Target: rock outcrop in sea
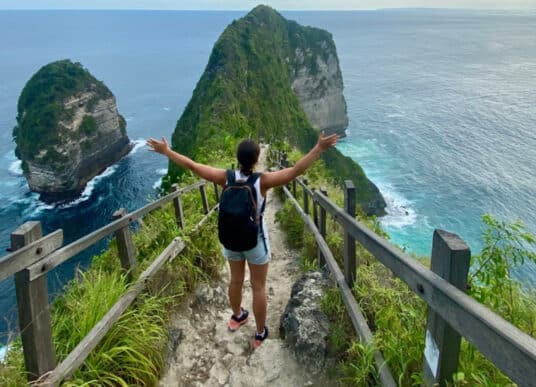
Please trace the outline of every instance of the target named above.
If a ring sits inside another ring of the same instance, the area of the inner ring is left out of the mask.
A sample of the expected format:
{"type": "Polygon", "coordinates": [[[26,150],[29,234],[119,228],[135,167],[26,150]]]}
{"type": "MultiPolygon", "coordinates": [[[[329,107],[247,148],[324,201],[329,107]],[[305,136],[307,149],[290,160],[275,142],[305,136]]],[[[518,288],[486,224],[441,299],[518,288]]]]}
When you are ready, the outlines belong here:
{"type": "MultiPolygon", "coordinates": [[[[319,130],[344,134],[348,121],[343,93],[343,82],[334,41],[330,33],[320,29],[302,26],[295,22],[286,19],[273,9],[267,6],[259,5],[244,17],[234,21],[226,28],[217,41],[212,51],[206,68],[199,81],[188,104],[178,122],[172,137],[172,148],[201,162],[211,162],[221,159],[223,151],[229,156],[233,155],[239,139],[250,137],[267,141],[275,145],[279,142],[286,142],[304,152],[309,151],[316,142],[319,130]]],[[[367,214],[383,215],[386,204],[377,187],[368,179],[360,166],[350,158],[343,155],[335,148],[324,153],[322,157],[334,180],[341,184],[346,179],[352,180],[356,188],[357,200],[367,214]]],[[[163,180],[164,188],[169,188],[185,171],[170,162],[168,174],[163,180]]]]}
{"type": "Polygon", "coordinates": [[[13,131],[13,136],[17,146],[15,153],[22,162],[22,169],[31,190],[41,194],[41,199],[48,202],[71,200],[81,193],[88,181],[119,160],[133,148],[126,133],[126,121],[118,112],[115,98],[111,92],[102,82],[97,80],[79,63],[74,63],[68,60],[62,60],[45,65],[28,81],[21,94],[18,104],[17,124],[13,131]]]}

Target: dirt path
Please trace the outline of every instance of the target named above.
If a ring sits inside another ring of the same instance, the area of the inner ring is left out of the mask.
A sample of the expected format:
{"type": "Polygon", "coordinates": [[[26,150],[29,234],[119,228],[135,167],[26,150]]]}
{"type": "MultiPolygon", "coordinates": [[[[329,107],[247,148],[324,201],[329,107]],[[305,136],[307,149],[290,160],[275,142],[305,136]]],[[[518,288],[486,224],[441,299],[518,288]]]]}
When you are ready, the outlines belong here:
{"type": "MultiPolygon", "coordinates": [[[[275,222],[275,214],[281,206],[281,201],[270,191],[267,198],[265,217],[269,235],[272,255],[267,282],[268,313],[267,324],[270,329],[270,336],[257,351],[252,351],[251,343],[255,328],[255,324],[251,307],[252,297],[248,273],[246,270],[243,304],[250,312],[250,321],[236,332],[229,332],[226,325],[231,313],[227,297],[229,274],[227,265],[222,274],[222,280],[212,284],[201,286],[176,314],[172,319],[172,349],[174,354],[169,361],[168,369],[160,382],[160,386],[223,386],[227,387],[256,386],[328,386],[329,382],[311,374],[298,364],[279,336],[279,321],[289,299],[291,287],[301,272],[298,265],[297,252],[289,250],[286,246],[283,233],[275,222]]],[[[265,170],[265,149],[262,150],[258,170],[265,170]]]]}

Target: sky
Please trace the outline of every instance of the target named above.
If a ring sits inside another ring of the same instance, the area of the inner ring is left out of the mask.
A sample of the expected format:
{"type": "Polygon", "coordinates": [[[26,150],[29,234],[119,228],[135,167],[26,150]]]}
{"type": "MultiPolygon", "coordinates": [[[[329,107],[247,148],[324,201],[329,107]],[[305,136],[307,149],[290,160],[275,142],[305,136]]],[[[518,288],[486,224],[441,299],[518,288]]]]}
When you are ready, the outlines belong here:
{"type": "Polygon", "coordinates": [[[536,0],[274,0],[270,1],[234,0],[0,0],[0,9],[140,9],[173,10],[249,10],[261,2],[280,10],[354,10],[392,8],[461,8],[484,9],[531,9],[536,10],[536,0]]]}

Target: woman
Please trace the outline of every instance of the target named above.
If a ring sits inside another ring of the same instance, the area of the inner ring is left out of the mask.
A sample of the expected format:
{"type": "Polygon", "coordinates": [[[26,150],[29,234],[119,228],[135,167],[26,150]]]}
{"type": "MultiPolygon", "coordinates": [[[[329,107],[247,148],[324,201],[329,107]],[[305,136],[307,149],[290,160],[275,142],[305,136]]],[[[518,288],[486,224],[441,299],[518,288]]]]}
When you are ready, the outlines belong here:
{"type": "MultiPolygon", "coordinates": [[[[256,327],[255,337],[253,343],[254,348],[258,348],[268,336],[268,329],[265,325],[266,319],[266,280],[269,260],[271,259],[269,245],[265,226],[260,228],[264,230],[265,243],[259,243],[253,249],[241,252],[233,251],[224,248],[224,255],[229,263],[231,274],[231,279],[228,291],[231,308],[233,313],[228,324],[229,330],[234,331],[247,322],[248,316],[248,311],[241,307],[243,282],[245,274],[245,264],[247,260],[250,273],[250,278],[253,294],[253,312],[255,317],[256,327]]],[[[321,133],[314,148],[298,161],[294,166],[273,172],[265,172],[257,180],[255,184],[258,199],[257,208],[262,208],[267,191],[271,188],[287,184],[299,175],[303,174],[324,151],[336,145],[338,138],[337,133],[326,137],[321,133]]],[[[225,169],[217,168],[198,163],[183,155],[171,150],[165,138],[161,141],[151,138],[147,142],[149,149],[167,157],[176,164],[192,171],[200,177],[224,187],[227,181],[227,173],[225,169]]],[[[240,168],[235,173],[235,179],[240,180],[246,180],[253,170],[258,160],[261,148],[252,140],[244,140],[239,145],[237,151],[237,158],[240,168]]]]}

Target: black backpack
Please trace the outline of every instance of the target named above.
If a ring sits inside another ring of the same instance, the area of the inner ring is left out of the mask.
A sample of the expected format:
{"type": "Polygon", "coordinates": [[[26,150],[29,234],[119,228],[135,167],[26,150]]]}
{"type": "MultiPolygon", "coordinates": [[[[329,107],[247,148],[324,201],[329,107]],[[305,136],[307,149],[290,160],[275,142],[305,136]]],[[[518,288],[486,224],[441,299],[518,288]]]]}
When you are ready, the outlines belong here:
{"type": "Polygon", "coordinates": [[[259,227],[262,233],[262,218],[257,218],[257,194],[254,184],[261,175],[258,173],[251,173],[246,181],[237,182],[235,178],[235,171],[231,170],[227,170],[227,182],[220,199],[219,206],[218,228],[220,241],[228,250],[237,251],[244,251],[252,249],[256,246],[258,241],[259,227]]]}

